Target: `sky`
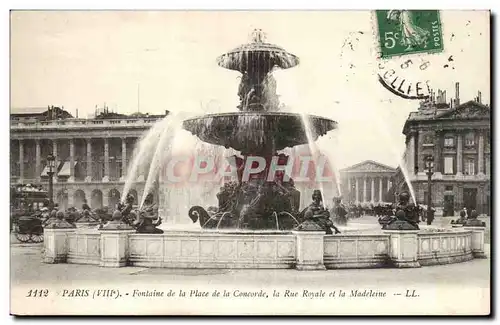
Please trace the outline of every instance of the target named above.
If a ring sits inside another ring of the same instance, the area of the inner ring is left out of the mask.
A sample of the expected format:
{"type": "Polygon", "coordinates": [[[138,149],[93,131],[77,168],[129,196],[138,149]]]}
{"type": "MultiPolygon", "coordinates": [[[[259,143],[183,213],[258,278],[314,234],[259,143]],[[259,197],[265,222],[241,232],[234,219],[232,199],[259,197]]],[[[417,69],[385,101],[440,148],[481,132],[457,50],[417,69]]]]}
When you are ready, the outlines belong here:
{"type": "MultiPolygon", "coordinates": [[[[166,111],[207,113],[236,111],[239,73],[221,68],[215,63],[218,56],[248,41],[253,28],[260,28],[267,34],[267,41],[283,47],[300,58],[300,64],[294,68],[275,72],[281,102],[293,111],[321,115],[338,121],[339,128],[319,140],[319,144],[335,152],[337,168],[342,168],[368,159],[396,167],[404,151],[403,125],[410,112],[417,110],[419,102],[398,97],[384,89],[377,81],[378,58],[377,54],[376,25],[370,11],[297,11],[247,12],[211,11],[197,12],[175,11],[33,11],[13,11],[11,15],[11,108],[30,107],[62,106],[72,114],[84,118],[93,114],[96,105],[123,113],[143,112],[162,113],[166,111]]],[[[431,87],[447,90],[449,100],[453,95],[455,82],[460,82],[461,102],[473,99],[480,89],[484,103],[490,103],[490,25],[488,11],[441,11],[444,46],[443,53],[418,55],[414,60],[429,60],[431,67],[425,71],[404,71],[411,80],[429,80],[431,87]]],[[[402,58],[396,58],[389,62],[399,66],[402,58]]]]}

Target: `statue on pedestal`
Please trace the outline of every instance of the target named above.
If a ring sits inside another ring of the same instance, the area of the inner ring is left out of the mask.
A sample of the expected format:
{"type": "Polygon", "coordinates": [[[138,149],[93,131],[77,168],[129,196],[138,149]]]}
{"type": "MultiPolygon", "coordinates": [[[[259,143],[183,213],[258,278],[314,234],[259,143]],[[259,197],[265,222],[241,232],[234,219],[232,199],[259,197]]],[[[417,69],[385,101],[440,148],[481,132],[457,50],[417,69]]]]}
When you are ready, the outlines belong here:
{"type": "Polygon", "coordinates": [[[138,233],[154,233],[156,234],[163,233],[163,230],[156,228],[162,223],[162,219],[158,216],[158,206],[154,201],[154,197],[152,193],[149,193],[146,197],[142,209],[138,211],[136,221],[132,224],[136,229],[138,233]]]}
{"type": "Polygon", "coordinates": [[[471,227],[485,227],[486,225],[484,221],[481,221],[477,219],[478,217],[478,213],[476,210],[472,210],[469,218],[465,221],[464,226],[471,227]]]}
{"type": "Polygon", "coordinates": [[[326,231],[326,234],[333,234],[332,227],[335,231],[335,234],[340,233],[337,227],[335,227],[330,217],[329,210],[325,209],[322,203],[322,194],[320,190],[314,190],[312,197],[313,202],[306,208],[301,212],[299,217],[302,217],[302,223],[297,226],[294,230],[305,231],[326,231]]]}
{"type": "Polygon", "coordinates": [[[399,194],[399,201],[396,207],[395,218],[392,218],[383,225],[382,229],[389,230],[419,230],[419,208],[414,204],[409,202],[410,200],[410,194],[406,191],[399,194]]]}
{"type": "Polygon", "coordinates": [[[467,221],[466,212],[465,210],[461,210],[458,219],[454,220],[451,221],[451,224],[458,225],[464,225],[466,222],[467,221]]]}
{"type": "Polygon", "coordinates": [[[130,225],[134,224],[133,223],[137,218],[136,212],[134,211],[133,210],[133,204],[135,200],[134,196],[128,193],[125,200],[125,204],[121,203],[118,204],[117,209],[121,214],[122,218],[124,222],[130,225]]]}

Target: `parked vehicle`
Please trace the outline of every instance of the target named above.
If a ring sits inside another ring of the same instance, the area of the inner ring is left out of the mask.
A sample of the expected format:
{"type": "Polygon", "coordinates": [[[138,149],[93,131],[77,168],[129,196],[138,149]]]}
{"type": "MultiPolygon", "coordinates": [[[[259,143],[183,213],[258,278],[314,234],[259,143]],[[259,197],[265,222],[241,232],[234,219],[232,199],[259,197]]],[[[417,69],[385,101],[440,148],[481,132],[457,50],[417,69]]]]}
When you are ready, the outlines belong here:
{"type": "Polygon", "coordinates": [[[22,242],[33,242],[38,243],[43,241],[43,223],[48,217],[48,207],[49,203],[48,194],[42,187],[36,186],[29,184],[22,184],[11,187],[11,231],[15,232],[17,239],[22,242]]]}

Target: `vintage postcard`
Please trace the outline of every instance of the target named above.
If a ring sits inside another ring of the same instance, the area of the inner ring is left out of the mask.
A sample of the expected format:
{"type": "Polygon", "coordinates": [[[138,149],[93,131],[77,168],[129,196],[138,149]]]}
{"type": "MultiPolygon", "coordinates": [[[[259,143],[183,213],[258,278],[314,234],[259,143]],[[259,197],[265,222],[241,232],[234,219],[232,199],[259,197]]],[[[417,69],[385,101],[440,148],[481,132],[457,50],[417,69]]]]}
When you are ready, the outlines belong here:
{"type": "Polygon", "coordinates": [[[16,315],[491,315],[491,157],[490,12],[478,10],[415,10],[391,9],[352,11],[10,11],[10,312],[16,315]]]}

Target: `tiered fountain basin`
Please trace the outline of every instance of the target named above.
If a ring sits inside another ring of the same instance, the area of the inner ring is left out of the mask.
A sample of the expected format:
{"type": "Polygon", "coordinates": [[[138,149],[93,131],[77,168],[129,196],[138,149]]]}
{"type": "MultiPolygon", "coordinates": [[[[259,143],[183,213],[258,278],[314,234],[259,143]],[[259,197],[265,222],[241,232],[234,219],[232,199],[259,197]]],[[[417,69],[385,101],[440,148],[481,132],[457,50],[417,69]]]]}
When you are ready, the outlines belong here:
{"type": "Polygon", "coordinates": [[[319,116],[280,112],[263,112],[245,111],[231,113],[211,114],[186,120],[183,123],[183,127],[204,142],[231,148],[246,153],[258,154],[264,152],[272,154],[276,151],[314,141],[320,136],[337,127],[337,122],[319,116]],[[310,125],[312,139],[308,139],[304,123],[310,125]]]}
{"type": "Polygon", "coordinates": [[[475,258],[484,258],[484,227],[446,228],[432,228],[415,231],[387,231],[368,228],[362,229],[344,227],[341,234],[327,235],[321,232],[287,231],[267,231],[193,230],[185,231],[179,230],[167,231],[162,234],[140,234],[130,230],[62,229],[45,229],[45,263],[56,263],[90,264],[108,267],[132,266],[170,268],[206,268],[235,269],[241,268],[264,269],[284,269],[292,268],[310,270],[353,268],[413,267],[463,262],[475,258]]]}

